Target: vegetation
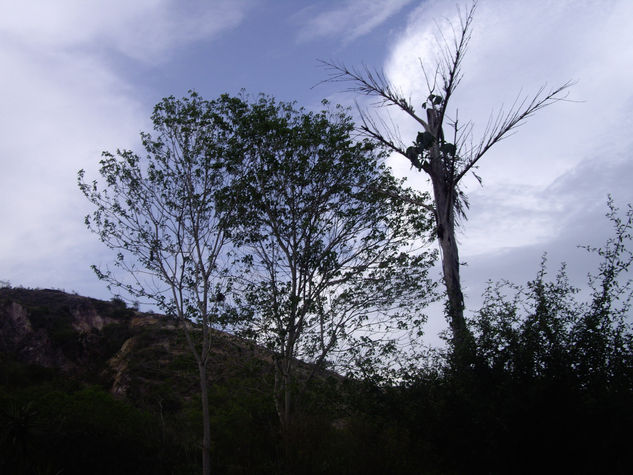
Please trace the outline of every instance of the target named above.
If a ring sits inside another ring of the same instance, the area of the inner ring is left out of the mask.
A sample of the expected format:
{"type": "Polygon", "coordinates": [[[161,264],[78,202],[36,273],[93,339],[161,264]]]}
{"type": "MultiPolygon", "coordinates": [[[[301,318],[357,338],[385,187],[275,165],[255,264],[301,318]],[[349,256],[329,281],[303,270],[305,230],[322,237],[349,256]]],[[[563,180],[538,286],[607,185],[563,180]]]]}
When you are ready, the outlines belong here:
{"type": "Polygon", "coordinates": [[[347,367],[371,351],[385,357],[385,353],[396,350],[398,337],[407,334],[416,339],[420,335],[424,306],[435,297],[434,284],[427,276],[435,255],[420,248],[419,238],[430,226],[423,210],[409,203],[426,197],[403,187],[390,173],[379,150],[370,142],[353,143],[351,136],[355,125],[342,109],[314,114],[297,110],[293,104],[280,103],[263,96],[255,103],[245,105],[239,118],[241,124],[239,157],[244,172],[233,207],[237,221],[231,231],[244,258],[245,273],[242,277],[240,313],[250,316],[242,323],[242,333],[273,351],[275,362],[274,398],[284,433],[288,432],[297,388],[302,390],[317,369],[347,367]],[[313,370],[302,382],[297,379],[297,359],[314,365],[313,370]],[[378,191],[384,189],[404,198],[395,199],[378,191]]]}
{"type": "MultiPolygon", "coordinates": [[[[484,305],[469,321],[478,355],[475,370],[466,377],[451,371],[451,360],[439,352],[420,362],[418,373],[399,374],[399,383],[377,384],[376,380],[320,376],[309,385],[286,448],[281,442],[278,417],[270,393],[274,383],[274,360],[268,350],[220,333],[212,360],[209,396],[213,470],[217,473],[529,473],[540,471],[595,473],[628,473],[632,461],[627,443],[633,419],[633,331],[630,320],[633,207],[621,212],[610,202],[609,216],[615,232],[603,247],[587,249],[602,258],[583,291],[572,286],[563,267],[549,280],[545,260],[535,279],[523,287],[506,282],[489,285],[484,305]]],[[[4,351],[0,363],[0,456],[2,473],[194,473],[199,470],[200,456],[197,433],[201,414],[193,356],[187,352],[183,334],[157,317],[152,325],[133,326],[134,319],[149,317],[119,306],[56,292],[1,289],[0,312],[18,302],[33,320],[40,318],[44,307],[75,315],[77,308],[99,307],[101,313],[119,316],[97,333],[91,358],[83,359],[99,378],[89,377],[93,371],[79,372],[28,364],[21,353],[4,351]],[[113,366],[125,359],[128,390],[116,398],[111,392],[115,378],[113,366]],[[134,341],[134,348],[122,360],[120,351],[104,350],[121,344],[121,334],[134,341]]],[[[53,325],[36,331],[56,331],[53,325]]],[[[77,332],[78,341],[87,339],[77,332]]]]}
{"type": "Polygon", "coordinates": [[[117,151],[116,155],[104,151],[100,171],[103,184],[85,182],[83,169],[79,173],[79,188],[96,209],[86,219],[86,225],[111,249],[117,252],[116,266],[126,272],[123,276],[93,267],[99,278],[138,297],[148,298],[168,314],[178,317],[198,369],[203,417],[203,474],[210,473],[210,411],[208,401],[208,364],[213,343],[211,327],[217,325],[226,290],[230,283],[223,260],[227,254],[226,207],[222,207],[220,198],[230,184],[225,162],[232,140],[231,99],[223,97],[215,101],[206,101],[193,93],[180,101],[170,96],[155,106],[152,118],[156,136],[146,133],[141,134],[147,155],[142,158],[130,150],[117,151]],[[191,333],[190,321],[200,323],[201,338],[191,333]]]}
{"type": "Polygon", "coordinates": [[[395,350],[396,332],[421,336],[422,309],[434,296],[434,285],[427,275],[434,256],[415,245],[429,225],[423,210],[409,204],[426,198],[397,182],[383,163],[384,157],[372,142],[354,143],[350,135],[355,128],[345,112],[309,114],[264,96],[252,105],[243,97],[224,96],[209,102],[192,93],[181,100],[167,98],[157,105],[152,118],[157,137],[141,134],[147,155],[144,159],[131,151],[105,152],[100,171],[104,184],[84,182],[84,171],[79,172],[79,187],[96,209],[85,222],[109,248],[117,252],[116,266],[127,272],[123,276],[94,268],[100,278],[139,297],[147,297],[179,320],[199,372],[203,418],[203,473],[209,473],[211,444],[208,386],[208,363],[215,344],[212,330],[233,315],[232,328],[242,329],[273,352],[275,363],[274,399],[283,432],[287,438],[297,378],[297,357],[315,363],[315,369],[325,367],[327,357],[345,352],[362,359],[366,351],[395,350]],[[394,198],[376,190],[388,190],[394,198]],[[193,331],[189,322],[200,324],[193,331]]]}
{"type": "Polygon", "coordinates": [[[339,107],[314,114],[263,95],[252,103],[245,95],[206,101],[193,92],[183,99],[166,98],[157,105],[152,116],[155,135],[142,134],[145,157],[126,150],[103,154],[100,171],[102,182],[86,182],[80,171],[79,187],[95,208],[85,222],[116,255],[115,266],[124,273],[94,268],[99,278],[136,296],[152,299],[167,315],[143,314],[117,296],[107,303],[58,291],[15,288],[0,281],[0,472],[19,474],[199,473],[305,473],[628,473],[633,462],[628,445],[633,419],[633,328],[631,323],[633,206],[621,212],[610,198],[607,213],[614,235],[601,247],[584,247],[601,261],[582,290],[570,282],[564,264],[551,279],[545,256],[537,276],[524,286],[508,282],[489,283],[483,306],[469,317],[464,312],[455,235],[457,220],[465,204],[458,185],[489,149],[533,113],[559,99],[566,86],[539,94],[497,119],[477,148],[463,146],[469,134],[448,118],[448,104],[461,77],[460,66],[469,38],[474,8],[465,14],[454,44],[445,47],[420,116],[381,74],[355,71],[333,64],[335,80],[352,80],[361,92],[376,96],[410,115],[422,128],[413,145],[405,148],[365,115],[362,129],[372,140],[353,141],[353,122],[339,107]],[[452,336],[450,349],[424,349],[420,343],[425,305],[437,295],[427,272],[436,256],[419,244],[430,236],[439,240],[452,336]],[[434,202],[395,179],[383,163],[388,150],[399,152],[432,179],[434,202]],[[410,353],[401,340],[417,344],[410,353]]]}

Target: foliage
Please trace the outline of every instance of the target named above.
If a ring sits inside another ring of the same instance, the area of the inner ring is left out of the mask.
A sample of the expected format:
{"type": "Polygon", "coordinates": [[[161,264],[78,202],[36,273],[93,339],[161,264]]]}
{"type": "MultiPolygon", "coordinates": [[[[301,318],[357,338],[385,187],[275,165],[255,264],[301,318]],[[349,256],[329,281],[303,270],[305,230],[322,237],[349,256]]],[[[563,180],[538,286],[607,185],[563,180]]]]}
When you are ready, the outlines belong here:
{"type": "Polygon", "coordinates": [[[144,158],[129,150],[118,150],[115,155],[104,151],[100,171],[103,181],[101,188],[96,181],[89,183],[84,180],[84,170],[79,171],[79,188],[97,210],[85,218],[88,228],[97,234],[106,245],[117,252],[115,266],[128,272],[133,280],[127,281],[107,270],[95,269],[100,278],[137,296],[149,298],[169,313],[202,322],[209,318],[208,304],[214,301],[216,281],[221,278],[220,258],[225,239],[222,214],[217,197],[227,185],[222,162],[227,153],[226,105],[221,101],[205,101],[193,92],[181,101],[169,96],[157,105],[152,116],[156,137],[144,132],[141,136],[147,154],[144,158]],[[152,278],[162,282],[166,287],[157,284],[152,278]]]}
{"type": "MultiPolygon", "coordinates": [[[[603,259],[595,274],[590,274],[588,295],[571,285],[564,266],[549,280],[545,257],[536,278],[523,287],[506,282],[489,285],[483,306],[468,323],[463,315],[455,225],[465,203],[457,185],[489,149],[533,113],[561,98],[567,84],[548,93],[542,90],[493,122],[479,147],[465,148],[462,129],[448,119],[447,105],[461,77],[460,67],[470,34],[473,10],[468,12],[435,73],[443,81],[430,83],[423,117],[378,73],[361,74],[334,64],[335,80],[355,80],[361,93],[375,95],[400,108],[424,128],[408,149],[381,132],[367,115],[362,130],[430,176],[434,189],[434,205],[393,178],[384,165],[385,151],[373,142],[352,140],[353,123],[342,109],[311,113],[262,95],[256,102],[225,96],[206,102],[194,93],[180,101],[169,97],[157,105],[153,118],[157,137],[142,134],[146,159],[126,150],[103,156],[101,172],[106,188],[80,180],[80,188],[97,209],[86,222],[118,256],[116,266],[131,272],[132,280],[121,280],[107,270],[97,270],[98,276],[139,296],[149,296],[183,323],[190,356],[172,350],[183,344],[167,328],[134,331],[134,355],[126,359],[127,402],[116,401],[99,389],[79,384],[58,392],[59,381],[48,373],[9,364],[0,389],[0,401],[6,403],[2,449],[18,455],[6,462],[23,471],[27,452],[42,454],[40,470],[55,470],[63,465],[43,448],[41,427],[61,427],[63,447],[85,430],[98,435],[88,441],[122,453],[128,462],[177,473],[193,472],[197,463],[195,427],[204,419],[203,458],[213,453],[213,468],[229,473],[395,473],[542,472],[533,454],[551,460],[553,471],[627,472],[626,442],[633,419],[633,335],[629,320],[632,287],[630,278],[633,209],[622,218],[611,201],[609,215],[616,233],[602,248],[585,248],[603,259]],[[392,379],[382,379],[380,364],[397,360],[399,337],[419,338],[425,304],[436,294],[427,273],[433,257],[414,242],[430,229],[429,209],[441,247],[454,354],[429,351],[415,368],[408,359],[392,379]],[[213,330],[230,312],[234,331],[241,328],[252,342],[229,340],[213,330]],[[345,378],[325,368],[342,369],[350,359],[357,366],[345,378]],[[38,387],[13,390],[31,379],[38,387]],[[160,453],[159,461],[147,462],[146,453],[160,453]],[[51,406],[57,413],[43,416],[42,408],[51,406]],[[197,376],[201,394],[190,391],[197,376]],[[119,418],[123,425],[113,428],[112,418],[119,418]],[[205,371],[213,359],[211,378],[205,371]]],[[[40,319],[59,345],[65,346],[67,321],[40,319]]],[[[119,343],[127,334],[122,326],[102,332],[119,343]]],[[[112,301],[113,312],[134,313],[119,301],[112,301]]]]}
{"type": "Polygon", "coordinates": [[[245,267],[242,308],[253,316],[244,325],[246,332],[275,353],[277,367],[276,393],[282,422],[290,416],[290,390],[297,383],[295,358],[314,364],[313,371],[330,363],[336,366],[367,358],[366,350],[376,351],[383,357],[396,349],[398,336],[420,337],[424,306],[435,297],[434,286],[427,274],[435,256],[421,248],[418,237],[429,229],[429,217],[424,210],[410,203],[428,198],[403,187],[384,165],[384,155],[370,141],[354,142],[351,136],[354,126],[342,108],[310,114],[289,103],[278,103],[272,98],[261,96],[258,101],[247,105],[239,117],[241,146],[237,152],[244,171],[233,206],[237,220],[232,232],[244,256],[242,260],[245,267]]]}
{"type": "Polygon", "coordinates": [[[480,454],[489,453],[479,464],[502,467],[531,450],[538,450],[556,462],[556,470],[625,473],[630,462],[623,444],[633,419],[633,334],[630,310],[632,293],[630,271],[633,258],[630,250],[633,213],[631,206],[622,215],[610,198],[607,216],[613,225],[614,235],[600,248],[584,246],[602,259],[596,271],[588,275],[588,292],[571,285],[564,264],[552,280],[548,279],[545,257],[535,279],[523,287],[506,282],[488,285],[484,305],[471,321],[477,349],[477,366],[471,377],[448,383],[455,395],[453,410],[466,414],[465,409],[478,415],[479,421],[467,424],[489,445],[478,449],[480,454]],[[493,450],[506,456],[496,461],[493,450]]]}
{"type": "Polygon", "coordinates": [[[161,469],[160,464],[153,456],[150,448],[155,445],[151,418],[127,404],[113,399],[111,395],[96,387],[87,387],[71,392],[32,387],[13,392],[11,396],[2,395],[0,446],[3,473],[61,473],[76,474],[89,472],[103,474],[144,472],[149,469],[159,473],[168,473],[161,469]],[[117,457],[103,457],[103,454],[113,454],[117,457]]]}
{"type": "MultiPolygon", "coordinates": [[[[279,439],[279,423],[270,392],[274,379],[270,352],[233,337],[216,335],[209,392],[213,470],[218,473],[536,473],[545,470],[566,473],[628,473],[632,462],[628,445],[633,418],[633,385],[629,296],[631,225],[633,212],[620,213],[612,206],[609,212],[616,233],[603,247],[592,250],[602,259],[590,280],[589,292],[576,291],[562,269],[550,279],[544,262],[535,279],[524,287],[507,283],[491,286],[484,306],[471,322],[478,350],[478,363],[472,372],[458,375],[449,370],[449,359],[439,353],[427,355],[417,374],[408,373],[387,383],[336,376],[318,378],[309,386],[296,409],[288,443],[279,439]]],[[[131,337],[136,344],[126,358],[128,387],[124,400],[116,399],[107,392],[115,375],[102,375],[104,387],[96,387],[85,373],[72,374],[19,362],[0,354],[0,471],[8,473],[194,473],[200,470],[199,443],[200,397],[195,388],[198,376],[192,354],[182,351],[185,336],[164,323],[133,328],[129,319],[122,315],[118,324],[104,327],[99,338],[93,339],[93,357],[116,354],[115,348],[131,337]]],[[[46,322],[53,322],[57,310],[61,318],[83,298],[50,291],[10,290],[0,294],[2,302],[14,301],[25,307],[45,309],[46,322]]],[[[115,315],[116,305],[87,299],[103,315],[115,315]]]]}
{"type": "Polygon", "coordinates": [[[633,261],[633,256],[628,246],[632,238],[633,210],[630,205],[624,217],[619,216],[618,210],[610,198],[608,216],[614,228],[614,234],[602,248],[583,246],[587,250],[602,258],[597,271],[588,275],[588,300],[579,299],[580,289],[571,286],[564,264],[553,280],[548,282],[545,257],[536,278],[524,288],[507,283],[494,285],[490,284],[485,295],[484,305],[473,320],[480,364],[494,372],[503,371],[525,381],[545,379],[561,380],[595,392],[615,388],[633,392],[633,332],[630,319],[631,299],[633,295],[629,270],[633,261]]]}

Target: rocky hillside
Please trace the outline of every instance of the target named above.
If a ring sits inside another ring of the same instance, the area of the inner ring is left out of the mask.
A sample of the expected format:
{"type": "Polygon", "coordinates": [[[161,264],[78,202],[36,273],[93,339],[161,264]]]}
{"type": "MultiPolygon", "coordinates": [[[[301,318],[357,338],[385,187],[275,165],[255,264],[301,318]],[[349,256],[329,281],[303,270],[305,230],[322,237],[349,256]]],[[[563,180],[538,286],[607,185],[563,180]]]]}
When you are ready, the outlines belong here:
{"type": "MultiPolygon", "coordinates": [[[[0,473],[82,473],[198,473],[201,418],[197,369],[177,322],[164,316],[136,311],[117,299],[107,302],[53,290],[4,289],[0,290],[0,473]]],[[[275,411],[272,402],[272,358],[265,350],[223,332],[214,331],[214,351],[209,369],[209,395],[212,405],[214,464],[220,472],[245,473],[262,472],[261,464],[275,460],[275,446],[278,436],[275,411]]]]}
{"type": "MultiPolygon", "coordinates": [[[[198,473],[200,465],[201,416],[200,391],[196,366],[177,322],[164,316],[140,312],[115,299],[107,302],[49,289],[1,288],[0,293],[0,473],[25,474],[41,473],[64,474],[179,474],[198,473]]],[[[343,377],[330,373],[314,378],[297,405],[297,423],[289,440],[282,445],[278,420],[273,401],[274,376],[272,355],[269,351],[227,333],[214,331],[213,353],[209,368],[209,396],[211,408],[212,458],[215,473],[314,473],[339,473],[338,468],[357,461],[348,457],[349,449],[364,447],[363,442],[349,439],[349,406],[343,402],[343,377]]],[[[311,367],[299,362],[301,374],[311,373],[311,367]]],[[[345,473],[368,473],[360,468],[345,473]]]]}
{"type": "MultiPolygon", "coordinates": [[[[117,299],[107,302],[49,289],[39,290],[0,288],[0,357],[20,363],[59,370],[69,376],[107,386],[113,395],[138,399],[160,386],[168,385],[180,388],[182,392],[195,391],[197,383],[195,379],[194,363],[177,322],[162,315],[143,313],[127,307],[123,301],[117,299]]],[[[214,331],[216,340],[210,374],[213,382],[257,369],[263,379],[270,370],[271,356],[261,349],[223,332],[214,331]]]]}
{"type": "Polygon", "coordinates": [[[101,348],[113,328],[129,330],[133,327],[133,319],[138,317],[119,302],[109,303],[52,290],[5,289],[0,289],[0,353],[12,357],[20,362],[52,368],[57,368],[69,373],[80,374],[93,370],[96,361],[113,355],[106,355],[113,348],[101,348]]]}

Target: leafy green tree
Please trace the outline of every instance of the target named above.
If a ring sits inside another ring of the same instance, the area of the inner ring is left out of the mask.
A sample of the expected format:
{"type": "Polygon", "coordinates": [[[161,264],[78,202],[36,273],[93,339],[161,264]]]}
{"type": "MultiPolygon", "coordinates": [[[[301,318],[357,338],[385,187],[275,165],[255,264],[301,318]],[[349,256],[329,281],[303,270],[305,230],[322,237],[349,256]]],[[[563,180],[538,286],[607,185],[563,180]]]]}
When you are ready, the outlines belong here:
{"type": "Polygon", "coordinates": [[[536,278],[523,287],[507,282],[495,283],[490,282],[484,296],[484,304],[472,321],[479,363],[497,374],[511,374],[515,377],[525,381],[532,381],[538,379],[556,378],[563,375],[570,368],[571,329],[575,320],[579,319],[584,307],[575,297],[579,290],[570,284],[564,264],[552,280],[548,280],[547,261],[544,256],[536,278]]]}
{"type": "Polygon", "coordinates": [[[213,343],[212,327],[218,325],[230,281],[226,269],[228,250],[227,218],[220,199],[230,182],[224,167],[234,133],[231,112],[234,100],[224,96],[215,101],[205,101],[194,92],[180,101],[170,96],[156,105],[152,117],[155,134],[142,133],[141,137],[146,153],[143,157],[129,150],[117,150],[116,155],[105,151],[99,165],[102,184],[85,182],[83,169],[79,173],[79,188],[96,209],[86,219],[87,226],[111,249],[117,253],[114,264],[123,274],[93,267],[99,278],[138,297],[149,299],[167,313],[178,317],[198,368],[203,412],[203,474],[210,473],[210,436],[207,367],[213,343]]]}
{"type": "MultiPolygon", "coordinates": [[[[386,123],[361,110],[362,124],[360,129],[364,134],[409,160],[414,168],[428,175],[432,185],[434,204],[428,207],[434,212],[436,234],[441,252],[443,276],[447,294],[447,314],[452,333],[453,351],[457,368],[471,365],[473,353],[472,336],[464,316],[464,302],[460,276],[460,265],[456,231],[459,218],[466,218],[467,200],[460,187],[463,178],[470,172],[481,182],[480,178],[474,173],[478,163],[490,148],[507,136],[537,111],[564,98],[564,91],[569,87],[569,83],[547,92],[543,87],[531,98],[517,100],[511,109],[491,119],[481,140],[476,144],[471,136],[472,124],[459,122],[457,112],[451,118],[449,106],[462,77],[461,66],[469,44],[476,5],[474,1],[472,7],[460,16],[460,25],[448,25],[454,34],[452,38],[446,36],[442,31],[438,32],[438,61],[430,67],[420,63],[426,79],[428,92],[420,110],[416,109],[409,98],[380,71],[373,71],[367,68],[361,70],[330,62],[323,62],[331,72],[330,81],[352,82],[351,91],[378,98],[381,106],[393,106],[418,125],[421,129],[412,145],[406,146],[395,130],[390,130],[386,123]]],[[[429,206],[422,202],[419,206],[429,206]]]]}
{"type": "Polygon", "coordinates": [[[246,332],[274,352],[275,374],[274,398],[283,431],[290,426],[296,387],[304,388],[316,370],[331,365],[341,368],[352,360],[358,362],[383,356],[396,348],[398,336],[420,336],[423,307],[435,297],[434,284],[427,275],[435,254],[424,250],[417,238],[428,230],[431,223],[425,209],[413,204],[428,198],[405,187],[385,168],[383,151],[369,141],[355,142],[352,138],[354,127],[349,116],[341,109],[309,114],[293,105],[262,96],[248,106],[239,118],[241,147],[238,155],[245,171],[234,206],[238,220],[234,231],[248,269],[244,276],[244,307],[253,315],[246,324],[246,332]],[[299,364],[298,359],[312,364],[311,369],[299,364]]]}

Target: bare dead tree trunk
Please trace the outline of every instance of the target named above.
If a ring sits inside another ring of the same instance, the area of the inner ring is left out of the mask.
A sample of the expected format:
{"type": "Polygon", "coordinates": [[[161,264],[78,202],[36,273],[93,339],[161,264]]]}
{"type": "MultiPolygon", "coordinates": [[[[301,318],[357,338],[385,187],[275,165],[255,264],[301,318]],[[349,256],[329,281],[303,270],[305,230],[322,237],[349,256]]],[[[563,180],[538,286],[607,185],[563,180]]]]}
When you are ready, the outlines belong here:
{"type": "Polygon", "coordinates": [[[459,253],[455,235],[455,227],[454,206],[451,202],[451,189],[441,177],[431,174],[434,195],[437,239],[440,247],[443,277],[447,294],[447,313],[453,338],[452,342],[456,365],[461,366],[468,364],[468,358],[473,337],[466,323],[464,315],[464,299],[461,285],[459,253]]]}
{"type": "Polygon", "coordinates": [[[473,338],[464,316],[464,300],[460,276],[460,264],[458,247],[456,239],[456,225],[455,214],[458,207],[457,201],[458,197],[455,181],[455,173],[454,158],[442,151],[441,146],[444,139],[443,124],[437,110],[432,108],[427,110],[428,132],[432,135],[434,144],[429,148],[427,162],[419,165],[428,175],[431,179],[435,204],[434,211],[436,223],[436,233],[441,252],[442,272],[447,294],[446,311],[452,335],[453,362],[458,370],[465,369],[471,361],[470,354],[473,338]]]}

